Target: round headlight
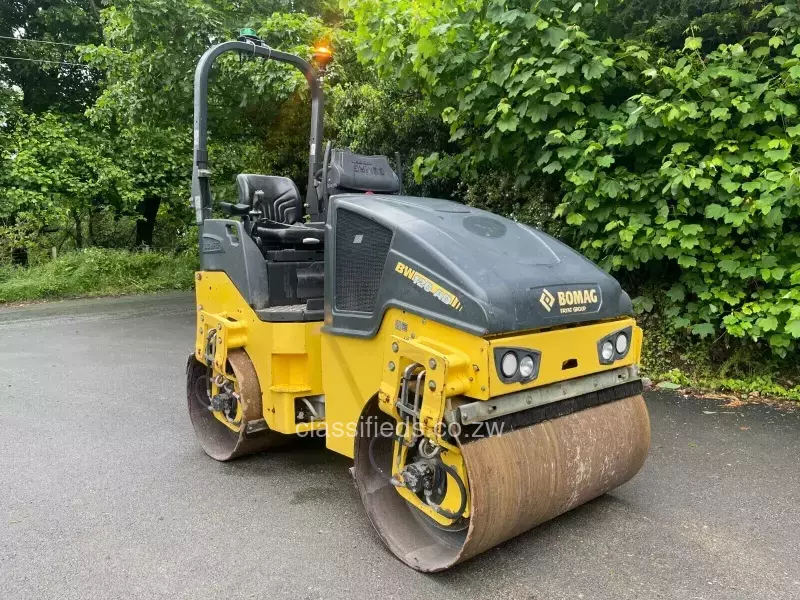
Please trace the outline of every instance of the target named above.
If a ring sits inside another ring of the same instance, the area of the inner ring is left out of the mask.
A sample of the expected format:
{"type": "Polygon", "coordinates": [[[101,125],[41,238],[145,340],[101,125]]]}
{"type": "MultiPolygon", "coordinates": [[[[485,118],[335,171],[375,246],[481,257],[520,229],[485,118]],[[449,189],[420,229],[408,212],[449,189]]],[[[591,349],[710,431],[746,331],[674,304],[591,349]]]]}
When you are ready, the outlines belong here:
{"type": "Polygon", "coordinates": [[[601,356],[603,360],[608,361],[612,360],[614,353],[614,346],[610,340],[606,340],[602,345],[601,350],[601,356]]]}
{"type": "Polygon", "coordinates": [[[512,352],[508,352],[502,357],[501,366],[501,371],[503,375],[507,378],[512,378],[517,372],[518,364],[518,360],[516,354],[512,352]]]}
{"type": "Polygon", "coordinates": [[[616,350],[618,354],[623,354],[627,351],[628,347],[628,338],[624,333],[619,335],[616,339],[615,344],[616,350]]]}
{"type": "Polygon", "coordinates": [[[531,377],[533,373],[534,369],[534,359],[530,356],[524,356],[521,360],[519,366],[519,371],[522,379],[527,379],[531,377]]]}

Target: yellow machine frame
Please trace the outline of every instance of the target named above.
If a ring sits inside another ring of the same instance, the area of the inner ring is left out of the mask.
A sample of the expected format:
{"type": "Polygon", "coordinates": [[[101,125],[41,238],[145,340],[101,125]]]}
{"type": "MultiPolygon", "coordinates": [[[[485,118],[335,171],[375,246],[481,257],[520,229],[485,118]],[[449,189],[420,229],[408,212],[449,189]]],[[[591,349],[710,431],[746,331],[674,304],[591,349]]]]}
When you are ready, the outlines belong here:
{"type": "Polygon", "coordinates": [[[262,391],[263,416],[270,429],[285,434],[298,434],[326,428],[327,448],[352,458],[357,423],[365,405],[376,396],[383,411],[401,421],[395,407],[404,368],[414,362],[426,366],[428,374],[421,405],[420,424],[424,436],[447,448],[440,426],[450,398],[461,395],[480,400],[639,363],[642,333],[631,318],[504,336],[479,337],[394,308],[386,312],[377,335],[369,340],[333,335],[324,331],[323,322],[281,323],[261,321],[224,272],[197,272],[196,277],[197,323],[195,350],[196,358],[203,363],[210,332],[215,334],[215,370],[222,370],[229,350],[243,347],[254,365],[262,391]],[[536,348],[542,354],[537,378],[528,383],[503,383],[493,364],[493,349],[500,346],[536,348]],[[631,348],[625,357],[609,365],[600,364],[597,354],[597,342],[605,336],[626,327],[632,327],[631,348]],[[296,423],[295,399],[324,394],[326,410],[325,421],[296,423]],[[562,366],[569,360],[578,361],[575,367],[565,371],[562,366]]]}

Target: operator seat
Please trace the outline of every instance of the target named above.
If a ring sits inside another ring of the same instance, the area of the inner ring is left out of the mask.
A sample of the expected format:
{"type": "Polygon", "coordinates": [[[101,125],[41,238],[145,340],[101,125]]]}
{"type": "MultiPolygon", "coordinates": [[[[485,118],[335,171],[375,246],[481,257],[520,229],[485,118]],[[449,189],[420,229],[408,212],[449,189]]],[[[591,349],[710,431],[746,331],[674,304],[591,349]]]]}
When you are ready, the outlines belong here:
{"type": "Polygon", "coordinates": [[[261,212],[263,218],[279,223],[290,225],[299,221],[303,213],[301,196],[296,185],[291,179],[286,177],[251,174],[240,174],[236,177],[239,188],[239,203],[261,212]]]}

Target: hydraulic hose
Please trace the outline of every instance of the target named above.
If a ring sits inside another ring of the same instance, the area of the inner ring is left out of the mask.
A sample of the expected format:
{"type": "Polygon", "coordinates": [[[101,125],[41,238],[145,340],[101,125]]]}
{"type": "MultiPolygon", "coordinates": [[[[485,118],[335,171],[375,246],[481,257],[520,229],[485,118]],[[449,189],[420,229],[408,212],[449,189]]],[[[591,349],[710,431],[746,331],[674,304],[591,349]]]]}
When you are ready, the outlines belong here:
{"type": "MultiPolygon", "coordinates": [[[[452,466],[448,465],[442,461],[440,461],[440,465],[455,481],[459,488],[461,500],[458,510],[452,512],[442,508],[438,505],[428,502],[429,506],[442,516],[449,519],[456,520],[462,516],[466,508],[467,500],[467,491],[465,485],[457,472],[452,466]]],[[[426,499],[428,495],[426,492],[426,499]]]]}
{"type": "MultiPolygon", "coordinates": [[[[439,514],[444,517],[454,521],[460,518],[466,509],[467,501],[467,492],[466,487],[458,473],[452,466],[448,465],[441,460],[439,462],[442,469],[451,476],[458,486],[461,500],[459,507],[456,511],[448,511],[440,506],[428,501],[428,505],[439,514]]],[[[385,480],[395,485],[394,479],[379,467],[375,458],[374,446],[379,437],[383,439],[391,439],[384,436],[377,435],[371,438],[368,447],[368,455],[370,464],[373,470],[377,473],[385,480]]],[[[429,493],[431,492],[426,492],[426,500],[429,493]]]]}

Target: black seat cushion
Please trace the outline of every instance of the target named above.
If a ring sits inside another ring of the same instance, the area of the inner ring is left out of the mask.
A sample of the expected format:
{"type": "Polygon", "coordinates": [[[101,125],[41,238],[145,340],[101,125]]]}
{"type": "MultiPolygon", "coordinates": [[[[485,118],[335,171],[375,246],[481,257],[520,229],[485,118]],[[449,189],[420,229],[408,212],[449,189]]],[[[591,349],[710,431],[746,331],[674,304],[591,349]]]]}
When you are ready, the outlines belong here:
{"type": "Polygon", "coordinates": [[[252,228],[251,235],[259,239],[268,247],[277,245],[282,247],[293,246],[301,246],[311,248],[321,247],[324,242],[325,233],[323,229],[315,228],[299,223],[290,226],[279,222],[262,219],[252,228]]]}
{"type": "Polygon", "coordinates": [[[298,222],[302,217],[303,211],[302,201],[297,187],[293,181],[286,177],[260,175],[256,174],[240,174],[236,177],[239,188],[239,203],[248,205],[261,212],[263,217],[280,223],[291,224],[298,222]]]}

